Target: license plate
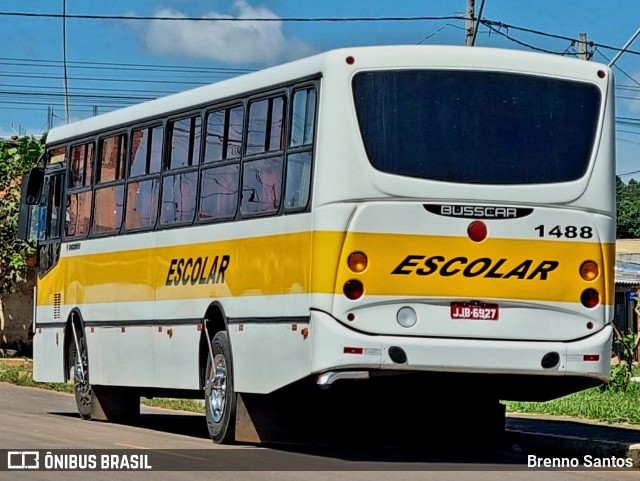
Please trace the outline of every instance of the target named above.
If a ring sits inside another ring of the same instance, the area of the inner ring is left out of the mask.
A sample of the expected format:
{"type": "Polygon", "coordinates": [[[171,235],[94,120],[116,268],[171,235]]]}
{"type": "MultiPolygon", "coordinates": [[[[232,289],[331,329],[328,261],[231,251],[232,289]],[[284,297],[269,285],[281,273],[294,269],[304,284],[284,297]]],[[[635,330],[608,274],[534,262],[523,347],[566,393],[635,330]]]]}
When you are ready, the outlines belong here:
{"type": "Polygon", "coordinates": [[[499,318],[499,306],[496,304],[474,303],[457,303],[455,302],[450,304],[451,319],[461,319],[482,320],[497,321],[499,318]]]}

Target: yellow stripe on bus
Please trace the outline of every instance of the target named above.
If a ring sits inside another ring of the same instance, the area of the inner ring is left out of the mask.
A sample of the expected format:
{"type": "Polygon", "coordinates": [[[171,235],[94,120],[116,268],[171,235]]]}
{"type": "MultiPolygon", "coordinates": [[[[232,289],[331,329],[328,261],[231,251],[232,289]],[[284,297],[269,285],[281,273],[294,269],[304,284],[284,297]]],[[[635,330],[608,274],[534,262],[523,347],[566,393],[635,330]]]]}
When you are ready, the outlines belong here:
{"type": "Polygon", "coordinates": [[[365,285],[365,294],[397,296],[419,296],[434,297],[513,299],[579,303],[581,294],[588,287],[598,290],[603,304],[613,304],[613,270],[609,266],[613,265],[615,245],[583,242],[517,239],[491,239],[478,243],[464,237],[348,233],[338,275],[344,280],[348,278],[358,279],[365,285]],[[369,257],[369,266],[361,275],[348,271],[347,258],[350,252],[363,251],[369,257]],[[595,261],[600,267],[600,276],[589,283],[580,277],[580,266],[587,260],[595,261]]]}
{"type": "Polygon", "coordinates": [[[344,282],[355,278],[364,282],[366,295],[512,299],[569,302],[579,302],[582,291],[589,287],[598,289],[603,304],[612,304],[613,271],[607,271],[592,282],[581,280],[579,266],[586,260],[595,260],[602,269],[611,264],[614,257],[614,244],[540,240],[491,239],[478,244],[465,237],[455,237],[321,231],[275,235],[151,249],[130,250],[65,258],[39,282],[38,305],[53,305],[55,293],[63,293],[63,304],[99,303],[229,297],[234,296],[315,293],[341,293],[344,282]],[[368,257],[370,266],[362,273],[356,274],[348,270],[346,258],[353,251],[363,251],[368,257]]]}

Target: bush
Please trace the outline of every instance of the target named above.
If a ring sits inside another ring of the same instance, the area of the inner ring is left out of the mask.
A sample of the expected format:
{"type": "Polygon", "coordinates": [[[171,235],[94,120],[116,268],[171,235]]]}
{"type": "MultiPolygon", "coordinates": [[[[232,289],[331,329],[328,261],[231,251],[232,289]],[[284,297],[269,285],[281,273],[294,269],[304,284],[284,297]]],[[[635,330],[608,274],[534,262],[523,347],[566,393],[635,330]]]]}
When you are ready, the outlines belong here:
{"type": "Polygon", "coordinates": [[[24,174],[28,173],[36,164],[37,160],[44,150],[44,138],[39,140],[32,137],[23,137],[14,142],[0,142],[0,297],[5,293],[10,291],[17,280],[23,276],[27,267],[27,259],[33,252],[33,247],[26,243],[16,238],[20,206],[21,181],[24,174]]]}

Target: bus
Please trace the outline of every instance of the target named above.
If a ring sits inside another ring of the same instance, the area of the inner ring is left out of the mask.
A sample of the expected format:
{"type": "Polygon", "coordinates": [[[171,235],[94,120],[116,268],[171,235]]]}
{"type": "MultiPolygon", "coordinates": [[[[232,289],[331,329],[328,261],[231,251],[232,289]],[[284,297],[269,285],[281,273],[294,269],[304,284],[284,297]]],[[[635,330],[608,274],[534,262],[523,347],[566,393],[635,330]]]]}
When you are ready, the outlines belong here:
{"type": "MultiPolygon", "coordinates": [[[[45,157],[24,183],[21,235],[37,237],[37,281],[33,347],[35,381],[74,381],[77,406],[81,418],[109,420],[139,415],[140,396],[203,398],[209,435],[217,444],[242,439],[250,422],[259,433],[262,420],[277,411],[249,406],[282,392],[306,392],[307,400],[342,389],[359,398],[373,416],[388,418],[403,410],[411,420],[430,413],[420,402],[401,404],[425,391],[434,397],[451,385],[478,417],[497,410],[500,400],[547,400],[605,383],[609,376],[612,339],[615,225],[614,80],[610,68],[593,62],[531,52],[448,46],[379,46],[335,50],[54,128],[48,134],[45,157]]],[[[318,415],[323,406],[299,401],[310,410],[297,421],[318,415]]]]}

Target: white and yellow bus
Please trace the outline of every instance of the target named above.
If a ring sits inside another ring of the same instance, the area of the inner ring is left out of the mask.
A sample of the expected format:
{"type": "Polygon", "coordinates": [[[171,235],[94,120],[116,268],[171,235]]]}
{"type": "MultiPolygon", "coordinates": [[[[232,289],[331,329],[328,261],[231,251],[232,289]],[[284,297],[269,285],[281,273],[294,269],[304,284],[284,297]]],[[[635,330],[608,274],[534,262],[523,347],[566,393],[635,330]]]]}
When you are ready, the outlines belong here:
{"type": "Polygon", "coordinates": [[[38,276],[34,331],[34,376],[37,381],[59,382],[75,377],[77,406],[82,417],[106,419],[139,413],[139,396],[203,396],[210,435],[217,442],[233,441],[241,395],[270,394],[297,383],[364,386],[380,378],[395,379],[395,395],[407,375],[406,390],[417,392],[437,379],[478,383],[491,399],[545,400],[604,383],[608,380],[612,337],[615,220],[614,84],[611,70],[597,63],[518,51],[440,46],[390,46],[336,50],[55,128],[49,133],[44,167],[31,175],[23,198],[32,205],[30,230],[38,233],[38,276]]]}

